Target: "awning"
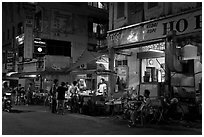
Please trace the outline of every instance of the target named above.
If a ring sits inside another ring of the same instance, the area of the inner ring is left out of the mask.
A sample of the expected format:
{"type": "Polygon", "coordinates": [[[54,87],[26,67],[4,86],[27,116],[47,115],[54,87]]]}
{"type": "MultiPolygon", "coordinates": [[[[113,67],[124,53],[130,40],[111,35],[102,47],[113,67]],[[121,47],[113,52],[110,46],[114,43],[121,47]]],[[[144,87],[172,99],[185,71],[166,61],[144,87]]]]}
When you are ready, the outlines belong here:
{"type": "Polygon", "coordinates": [[[41,75],[52,74],[57,74],[55,73],[60,74],[65,74],[65,72],[61,72],[47,71],[37,71],[33,72],[22,72],[16,73],[11,75],[10,77],[17,78],[26,78],[30,76],[28,75],[40,75],[43,76],[41,75]]]}
{"type": "Polygon", "coordinates": [[[67,71],[68,72],[69,72],[81,65],[84,64],[88,63],[105,54],[105,53],[94,52],[88,51],[86,48],[81,55],[77,60],[67,71]]]}
{"type": "Polygon", "coordinates": [[[15,73],[10,75],[10,78],[19,78],[28,77],[28,75],[41,75],[46,72],[41,71],[37,71],[35,72],[25,72],[15,73]]]}

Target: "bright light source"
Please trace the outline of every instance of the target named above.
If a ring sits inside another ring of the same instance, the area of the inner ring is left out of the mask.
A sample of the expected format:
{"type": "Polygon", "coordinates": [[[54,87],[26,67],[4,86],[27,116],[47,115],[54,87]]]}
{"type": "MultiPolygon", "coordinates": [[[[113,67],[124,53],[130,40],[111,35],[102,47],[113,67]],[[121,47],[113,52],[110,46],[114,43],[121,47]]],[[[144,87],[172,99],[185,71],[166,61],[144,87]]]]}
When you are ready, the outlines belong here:
{"type": "Polygon", "coordinates": [[[5,75],[7,76],[11,76],[12,74],[16,74],[18,72],[10,72],[5,75]]]}
{"type": "Polygon", "coordinates": [[[36,77],[36,75],[28,75],[28,77],[36,77]]]}
{"type": "Polygon", "coordinates": [[[40,47],[39,46],[37,50],[39,51],[37,52],[42,52],[42,48],[40,47]]]}

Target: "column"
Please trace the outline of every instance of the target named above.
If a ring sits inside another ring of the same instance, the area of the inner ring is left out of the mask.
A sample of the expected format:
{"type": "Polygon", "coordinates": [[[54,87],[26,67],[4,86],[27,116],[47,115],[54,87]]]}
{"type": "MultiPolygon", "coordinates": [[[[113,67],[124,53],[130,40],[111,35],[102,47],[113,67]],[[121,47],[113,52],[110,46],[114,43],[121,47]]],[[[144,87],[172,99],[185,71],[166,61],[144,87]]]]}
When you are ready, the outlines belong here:
{"type": "Polygon", "coordinates": [[[114,48],[110,48],[109,51],[109,69],[111,72],[109,76],[109,80],[108,85],[109,88],[108,97],[111,97],[114,92],[115,88],[115,86],[114,73],[113,74],[114,70],[114,62],[115,52],[114,48]]]}

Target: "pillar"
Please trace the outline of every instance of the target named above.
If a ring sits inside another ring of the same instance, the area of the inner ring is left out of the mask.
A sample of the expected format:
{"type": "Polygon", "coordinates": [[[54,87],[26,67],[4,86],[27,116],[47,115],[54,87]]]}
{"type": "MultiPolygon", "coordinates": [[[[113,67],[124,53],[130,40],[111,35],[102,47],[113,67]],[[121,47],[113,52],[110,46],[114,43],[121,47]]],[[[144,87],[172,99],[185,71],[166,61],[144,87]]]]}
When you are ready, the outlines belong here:
{"type": "Polygon", "coordinates": [[[112,48],[110,48],[109,51],[109,69],[111,72],[109,76],[109,80],[108,85],[109,88],[108,97],[111,97],[113,95],[115,88],[114,75],[113,71],[114,73],[114,64],[115,50],[112,48]]]}

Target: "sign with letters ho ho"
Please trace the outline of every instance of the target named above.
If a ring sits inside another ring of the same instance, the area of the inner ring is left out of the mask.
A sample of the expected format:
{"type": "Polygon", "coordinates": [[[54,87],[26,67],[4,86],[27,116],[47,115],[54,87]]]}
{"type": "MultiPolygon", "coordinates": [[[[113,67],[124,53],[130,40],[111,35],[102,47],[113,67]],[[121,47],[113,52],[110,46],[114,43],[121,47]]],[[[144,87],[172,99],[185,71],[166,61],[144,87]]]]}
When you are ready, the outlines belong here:
{"type": "Polygon", "coordinates": [[[154,20],[152,20],[138,24],[133,25],[129,27],[121,28],[120,30],[110,31],[108,35],[108,45],[111,47],[116,47],[116,46],[128,44],[138,42],[150,40],[160,39],[165,37],[168,33],[168,32],[172,30],[176,30],[177,34],[177,35],[186,34],[197,32],[202,30],[202,14],[201,9],[187,12],[181,14],[173,15],[166,17],[161,18],[154,20]]]}

